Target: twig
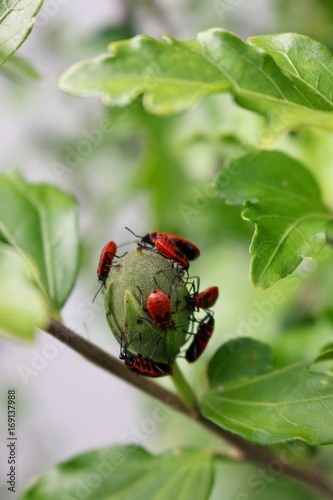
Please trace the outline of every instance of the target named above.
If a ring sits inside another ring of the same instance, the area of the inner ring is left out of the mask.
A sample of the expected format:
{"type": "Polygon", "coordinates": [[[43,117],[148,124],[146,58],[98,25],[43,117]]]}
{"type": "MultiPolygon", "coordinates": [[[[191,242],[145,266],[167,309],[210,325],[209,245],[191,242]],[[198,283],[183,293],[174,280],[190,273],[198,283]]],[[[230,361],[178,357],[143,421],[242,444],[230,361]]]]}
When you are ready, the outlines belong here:
{"type": "Polygon", "coordinates": [[[92,343],[81,337],[54,319],[51,319],[47,332],[82,355],[91,362],[162,402],[201,425],[209,431],[231,444],[238,450],[239,456],[251,462],[259,464],[269,470],[272,465],[283,474],[301,482],[330,499],[333,499],[333,485],[315,469],[301,469],[285,463],[264,448],[251,444],[240,437],[221,428],[201,415],[198,411],[189,410],[183,403],[178,396],[144,377],[136,376],[124,367],[123,363],[92,343]]]}

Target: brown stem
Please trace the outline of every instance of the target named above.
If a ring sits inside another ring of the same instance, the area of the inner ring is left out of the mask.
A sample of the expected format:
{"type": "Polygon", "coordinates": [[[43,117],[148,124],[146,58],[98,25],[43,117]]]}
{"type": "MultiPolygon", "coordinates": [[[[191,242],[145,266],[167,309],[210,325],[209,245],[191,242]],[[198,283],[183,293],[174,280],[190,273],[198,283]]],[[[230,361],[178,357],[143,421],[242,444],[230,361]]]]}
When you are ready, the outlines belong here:
{"type": "Polygon", "coordinates": [[[272,466],[273,471],[280,470],[279,474],[288,476],[299,481],[304,485],[308,486],[330,499],[333,499],[333,486],[315,469],[300,469],[282,461],[264,448],[253,445],[242,438],[221,428],[197,412],[188,410],[178,396],[145,377],[136,376],[128,370],[124,368],[124,364],[100,348],[81,337],[54,319],[51,319],[47,332],[79,353],[91,362],[162,402],[201,425],[209,431],[231,444],[238,450],[238,455],[251,462],[261,465],[270,472],[272,466]]]}

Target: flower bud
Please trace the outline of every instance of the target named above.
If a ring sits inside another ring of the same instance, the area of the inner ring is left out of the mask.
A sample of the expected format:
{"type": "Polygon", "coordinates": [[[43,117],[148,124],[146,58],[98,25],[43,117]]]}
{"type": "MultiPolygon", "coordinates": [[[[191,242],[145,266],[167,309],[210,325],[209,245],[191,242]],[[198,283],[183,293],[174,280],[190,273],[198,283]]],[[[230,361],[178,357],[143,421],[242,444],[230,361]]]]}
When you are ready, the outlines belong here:
{"type": "Polygon", "coordinates": [[[106,286],[105,301],[106,317],[112,332],[126,353],[133,355],[140,354],[144,357],[152,358],[156,362],[171,363],[186,340],[190,319],[190,313],[187,302],[188,292],[185,281],[175,268],[170,269],[171,263],[159,254],[155,252],[143,249],[139,245],[136,250],[127,253],[117,261],[117,265],[111,268],[106,286]],[[172,309],[172,320],[166,328],[161,328],[155,323],[147,309],[147,300],[152,290],[161,290],[170,297],[172,309]]]}

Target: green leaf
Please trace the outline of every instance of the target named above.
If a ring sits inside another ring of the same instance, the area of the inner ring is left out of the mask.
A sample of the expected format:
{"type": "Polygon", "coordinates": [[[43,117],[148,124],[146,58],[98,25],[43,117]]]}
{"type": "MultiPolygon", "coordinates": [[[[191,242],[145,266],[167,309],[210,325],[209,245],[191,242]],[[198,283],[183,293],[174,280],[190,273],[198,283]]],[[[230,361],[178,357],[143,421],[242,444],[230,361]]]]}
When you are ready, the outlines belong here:
{"type": "Polygon", "coordinates": [[[218,178],[217,187],[219,194],[224,197],[227,203],[234,204],[243,203],[246,208],[241,214],[244,219],[255,223],[255,231],[250,250],[252,257],[250,277],[254,285],[259,288],[267,288],[280,279],[293,272],[304,258],[314,258],[322,249],[326,241],[325,230],[329,216],[327,208],[322,204],[319,188],[311,173],[298,161],[280,152],[268,151],[258,151],[260,152],[247,154],[229,161],[225,169],[218,178]]]}
{"type": "MultiPolygon", "coordinates": [[[[269,116],[271,123],[267,132],[274,136],[284,130],[292,129],[303,125],[325,127],[333,130],[333,99],[328,100],[323,96],[319,95],[315,88],[311,93],[305,85],[292,81],[289,77],[270,55],[254,46],[248,45],[233,34],[219,29],[212,29],[197,36],[200,46],[205,48],[205,55],[210,58],[232,84],[232,92],[238,103],[244,107],[269,116]]],[[[323,64],[323,70],[320,75],[327,87],[332,87],[333,83],[332,73],[326,64],[328,49],[322,46],[322,52],[318,54],[319,59],[323,64]]],[[[303,37],[302,50],[306,53],[310,45],[315,42],[309,38],[303,37]]],[[[311,66],[304,78],[312,79],[311,66]]],[[[289,35],[298,39],[299,35],[289,35]]]]}
{"type": "Polygon", "coordinates": [[[7,333],[12,334],[24,339],[32,339],[36,327],[42,328],[46,326],[48,320],[47,311],[47,304],[43,296],[31,279],[31,274],[25,259],[20,256],[16,251],[7,245],[0,243],[0,280],[1,284],[0,293],[0,331],[7,333]]]}
{"type": "Polygon", "coordinates": [[[249,42],[253,45],[262,49],[273,58],[277,65],[284,71],[301,94],[309,100],[309,106],[313,106],[315,109],[332,110],[332,87],[330,81],[329,75],[333,76],[333,59],[331,51],[320,43],[304,35],[289,33],[259,36],[249,38],[249,42]]]}
{"type": "Polygon", "coordinates": [[[0,3],[0,66],[18,49],[28,36],[32,29],[34,22],[34,17],[40,9],[43,2],[42,0],[7,0],[0,3]]]}
{"type": "Polygon", "coordinates": [[[97,93],[102,93],[104,103],[111,106],[126,106],[136,99],[138,95],[144,93],[144,105],[147,110],[157,114],[164,115],[180,112],[191,108],[197,104],[203,97],[212,93],[230,88],[228,81],[220,71],[207,59],[185,44],[166,37],[167,43],[160,42],[146,36],[139,35],[127,41],[114,42],[110,46],[113,55],[105,55],[95,59],[76,64],[72,67],[60,78],[59,85],[61,89],[74,95],[84,96],[97,93]]]}
{"type": "Polygon", "coordinates": [[[73,287],[76,278],[78,265],[78,248],[79,242],[77,218],[76,201],[69,195],[52,186],[44,184],[36,185],[30,185],[17,173],[12,172],[0,175],[0,231],[7,242],[19,251],[31,265],[31,271],[35,281],[48,299],[51,311],[56,314],[60,311],[73,287]]]}
{"type": "Polygon", "coordinates": [[[13,81],[22,85],[28,80],[36,80],[40,79],[40,75],[36,69],[32,64],[26,60],[20,57],[16,56],[12,56],[1,69],[1,73],[5,75],[9,79],[13,81]]]}
{"type": "Polygon", "coordinates": [[[266,138],[286,130],[306,125],[333,129],[333,101],[330,91],[333,85],[332,69],[333,65],[332,54],[325,47],[311,39],[297,34],[289,34],[283,48],[283,57],[276,57],[276,50],[271,50],[271,36],[250,38],[251,45],[245,43],[232,33],[215,28],[198,34],[194,40],[181,42],[165,36],[166,44],[145,36],[138,36],[130,40],[112,43],[109,47],[112,54],[79,63],[70,68],[61,78],[59,84],[63,90],[74,95],[85,96],[101,92],[104,103],[111,106],[125,106],[144,93],[143,104],[148,112],[164,115],[184,111],[196,105],[207,95],[218,92],[231,92],[239,104],[244,107],[268,116],[271,122],[266,132],[266,138]],[[289,61],[288,69],[285,61],[290,46],[294,47],[292,55],[297,63],[291,71],[294,60],[289,61]],[[302,73],[298,74],[297,68],[302,68],[302,73]],[[263,46],[258,49],[255,44],[263,46]]]}
{"type": "Polygon", "coordinates": [[[239,338],[230,341],[224,344],[218,349],[213,357],[210,361],[208,367],[208,375],[210,387],[213,388],[225,387],[237,383],[242,380],[270,372],[273,366],[273,353],[269,346],[261,342],[248,338],[239,338]]]}
{"type": "Polygon", "coordinates": [[[313,363],[314,364],[325,361],[332,361],[333,359],[333,345],[331,342],[330,344],[326,344],[321,350],[321,351],[313,363]]]}
{"type": "Polygon", "coordinates": [[[333,430],[330,417],[333,413],[333,378],[331,374],[308,369],[309,363],[304,362],[246,380],[220,390],[209,390],[204,396],[202,402],[202,411],[207,418],[224,428],[240,435],[251,442],[261,445],[271,445],[297,439],[301,439],[312,445],[320,445],[333,443],[333,430]]]}
{"type": "Polygon", "coordinates": [[[208,499],[212,488],[213,478],[213,459],[208,452],[201,450],[179,450],[156,456],[149,453],[138,446],[114,446],[83,454],[57,466],[39,478],[35,482],[22,496],[21,500],[73,500],[73,498],[85,498],[89,496],[89,500],[140,500],[145,499],[154,500],[169,500],[173,498],[197,498],[201,500],[208,499]]]}

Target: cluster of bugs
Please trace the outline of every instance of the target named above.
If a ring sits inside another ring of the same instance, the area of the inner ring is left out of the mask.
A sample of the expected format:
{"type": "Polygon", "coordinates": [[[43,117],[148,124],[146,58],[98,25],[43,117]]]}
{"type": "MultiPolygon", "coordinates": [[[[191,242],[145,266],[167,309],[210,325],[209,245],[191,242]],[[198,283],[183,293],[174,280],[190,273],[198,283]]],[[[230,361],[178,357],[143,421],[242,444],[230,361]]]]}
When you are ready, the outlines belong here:
{"type": "MultiPolygon", "coordinates": [[[[186,284],[191,286],[187,298],[187,306],[191,314],[191,321],[198,325],[195,333],[189,332],[189,338],[193,338],[185,353],[185,359],[190,363],[195,362],[203,353],[214,331],[214,318],[211,309],[218,297],[218,287],[212,286],[199,293],[199,278],[192,278],[188,277],[189,262],[201,256],[199,248],[191,242],[175,234],[163,232],[152,232],[140,237],[128,228],[127,229],[138,239],[141,247],[154,250],[171,262],[171,267],[166,269],[176,268],[178,275],[182,277],[186,274],[186,284]],[[205,316],[198,321],[194,314],[201,310],[205,311],[205,316]]],[[[121,348],[120,359],[124,361],[125,367],[134,373],[155,378],[173,374],[171,363],[156,362],[152,359],[159,340],[156,344],[150,357],[143,357],[140,353],[140,346],[137,355],[129,355],[128,350],[128,344],[121,348]]],[[[140,289],[142,309],[147,312],[154,324],[162,331],[173,326],[172,311],[170,296],[166,292],[159,288],[155,279],[157,287],[151,291],[144,305],[140,289]]],[[[117,252],[117,246],[115,242],[111,241],[106,244],[102,250],[97,270],[98,280],[101,284],[101,288],[105,287],[108,276],[117,252]]]]}

